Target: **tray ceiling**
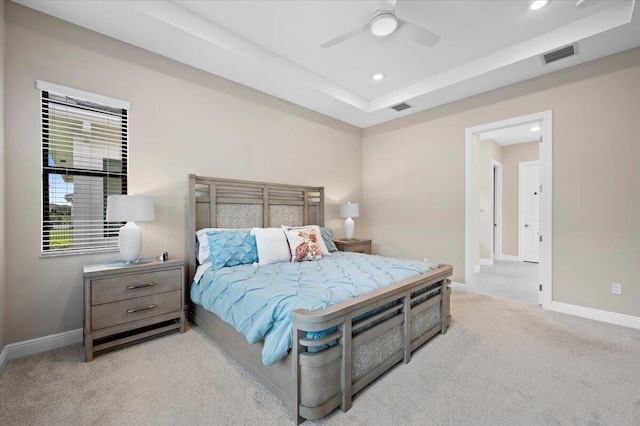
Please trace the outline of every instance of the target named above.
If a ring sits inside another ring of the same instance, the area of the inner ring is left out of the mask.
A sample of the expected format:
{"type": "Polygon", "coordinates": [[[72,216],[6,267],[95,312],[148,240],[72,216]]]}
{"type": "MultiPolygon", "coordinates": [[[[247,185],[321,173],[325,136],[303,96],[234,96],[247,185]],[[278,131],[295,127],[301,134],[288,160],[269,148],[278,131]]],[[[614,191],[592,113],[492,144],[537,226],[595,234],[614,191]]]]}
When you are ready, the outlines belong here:
{"type": "Polygon", "coordinates": [[[325,50],[320,44],[368,22],[380,1],[95,1],[36,1],[14,0],[18,3],[223,77],[363,128],[634,47],[640,46],[640,12],[634,10],[636,0],[586,0],[577,6],[575,0],[550,0],[547,6],[537,11],[529,10],[530,1],[396,1],[395,6],[397,17],[426,28],[441,37],[440,43],[430,48],[403,37],[397,32],[383,38],[365,32],[325,50]],[[545,66],[539,55],[576,42],[577,54],[545,66]],[[412,107],[399,112],[389,107],[405,102],[412,107]],[[372,77],[377,72],[386,77],[376,82],[372,77]]]}

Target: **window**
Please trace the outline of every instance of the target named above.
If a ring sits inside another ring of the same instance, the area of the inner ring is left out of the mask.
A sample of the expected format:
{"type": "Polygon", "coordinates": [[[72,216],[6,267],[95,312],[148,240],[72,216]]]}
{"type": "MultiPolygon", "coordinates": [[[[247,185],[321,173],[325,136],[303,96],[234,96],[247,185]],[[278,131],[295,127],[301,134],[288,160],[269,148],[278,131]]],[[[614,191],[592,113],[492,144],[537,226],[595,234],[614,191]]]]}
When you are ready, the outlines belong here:
{"type": "Polygon", "coordinates": [[[42,155],[42,255],[74,254],[117,250],[119,227],[123,224],[106,222],[106,201],[109,194],[127,194],[127,153],[128,127],[127,114],[129,106],[126,102],[39,81],[37,87],[41,89],[42,155]]]}

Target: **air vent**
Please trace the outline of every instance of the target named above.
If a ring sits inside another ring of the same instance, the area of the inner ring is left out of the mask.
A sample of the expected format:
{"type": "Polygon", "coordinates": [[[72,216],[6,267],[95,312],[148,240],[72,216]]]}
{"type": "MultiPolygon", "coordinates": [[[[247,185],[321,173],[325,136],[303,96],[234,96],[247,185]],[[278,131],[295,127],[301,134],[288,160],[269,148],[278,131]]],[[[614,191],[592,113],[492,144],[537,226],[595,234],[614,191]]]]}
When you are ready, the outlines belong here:
{"type": "Polygon", "coordinates": [[[393,109],[399,112],[409,108],[411,108],[411,106],[406,103],[401,103],[391,107],[393,109]]]}
{"type": "Polygon", "coordinates": [[[559,60],[568,57],[575,55],[577,52],[577,45],[570,45],[541,55],[544,64],[548,64],[559,60]]]}

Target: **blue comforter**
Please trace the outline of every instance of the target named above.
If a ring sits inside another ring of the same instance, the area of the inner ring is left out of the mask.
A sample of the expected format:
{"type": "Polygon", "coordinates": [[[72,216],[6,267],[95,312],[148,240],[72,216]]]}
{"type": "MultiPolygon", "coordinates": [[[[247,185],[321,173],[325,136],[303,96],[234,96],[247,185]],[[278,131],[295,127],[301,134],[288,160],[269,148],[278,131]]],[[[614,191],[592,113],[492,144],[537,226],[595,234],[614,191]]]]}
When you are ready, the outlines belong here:
{"type": "Polygon", "coordinates": [[[285,356],[292,345],[292,312],[300,308],[312,311],[320,310],[432,270],[429,263],[353,253],[336,252],[317,261],[296,263],[278,263],[261,266],[243,265],[206,271],[200,280],[191,287],[191,298],[193,302],[202,306],[233,326],[246,337],[248,342],[252,344],[264,339],[262,360],[265,365],[272,365],[285,356]]]}

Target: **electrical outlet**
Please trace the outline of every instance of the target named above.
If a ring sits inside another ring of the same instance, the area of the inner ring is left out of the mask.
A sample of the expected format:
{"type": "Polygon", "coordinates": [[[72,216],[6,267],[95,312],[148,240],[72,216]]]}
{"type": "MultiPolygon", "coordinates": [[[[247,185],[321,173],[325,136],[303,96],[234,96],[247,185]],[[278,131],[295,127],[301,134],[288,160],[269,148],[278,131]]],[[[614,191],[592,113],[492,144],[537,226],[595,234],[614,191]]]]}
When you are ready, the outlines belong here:
{"type": "Polygon", "coordinates": [[[615,295],[622,295],[622,284],[618,283],[612,283],[611,292],[615,295]]]}
{"type": "Polygon", "coordinates": [[[423,260],[423,262],[428,262],[428,258],[426,257],[424,257],[423,260]]]}

